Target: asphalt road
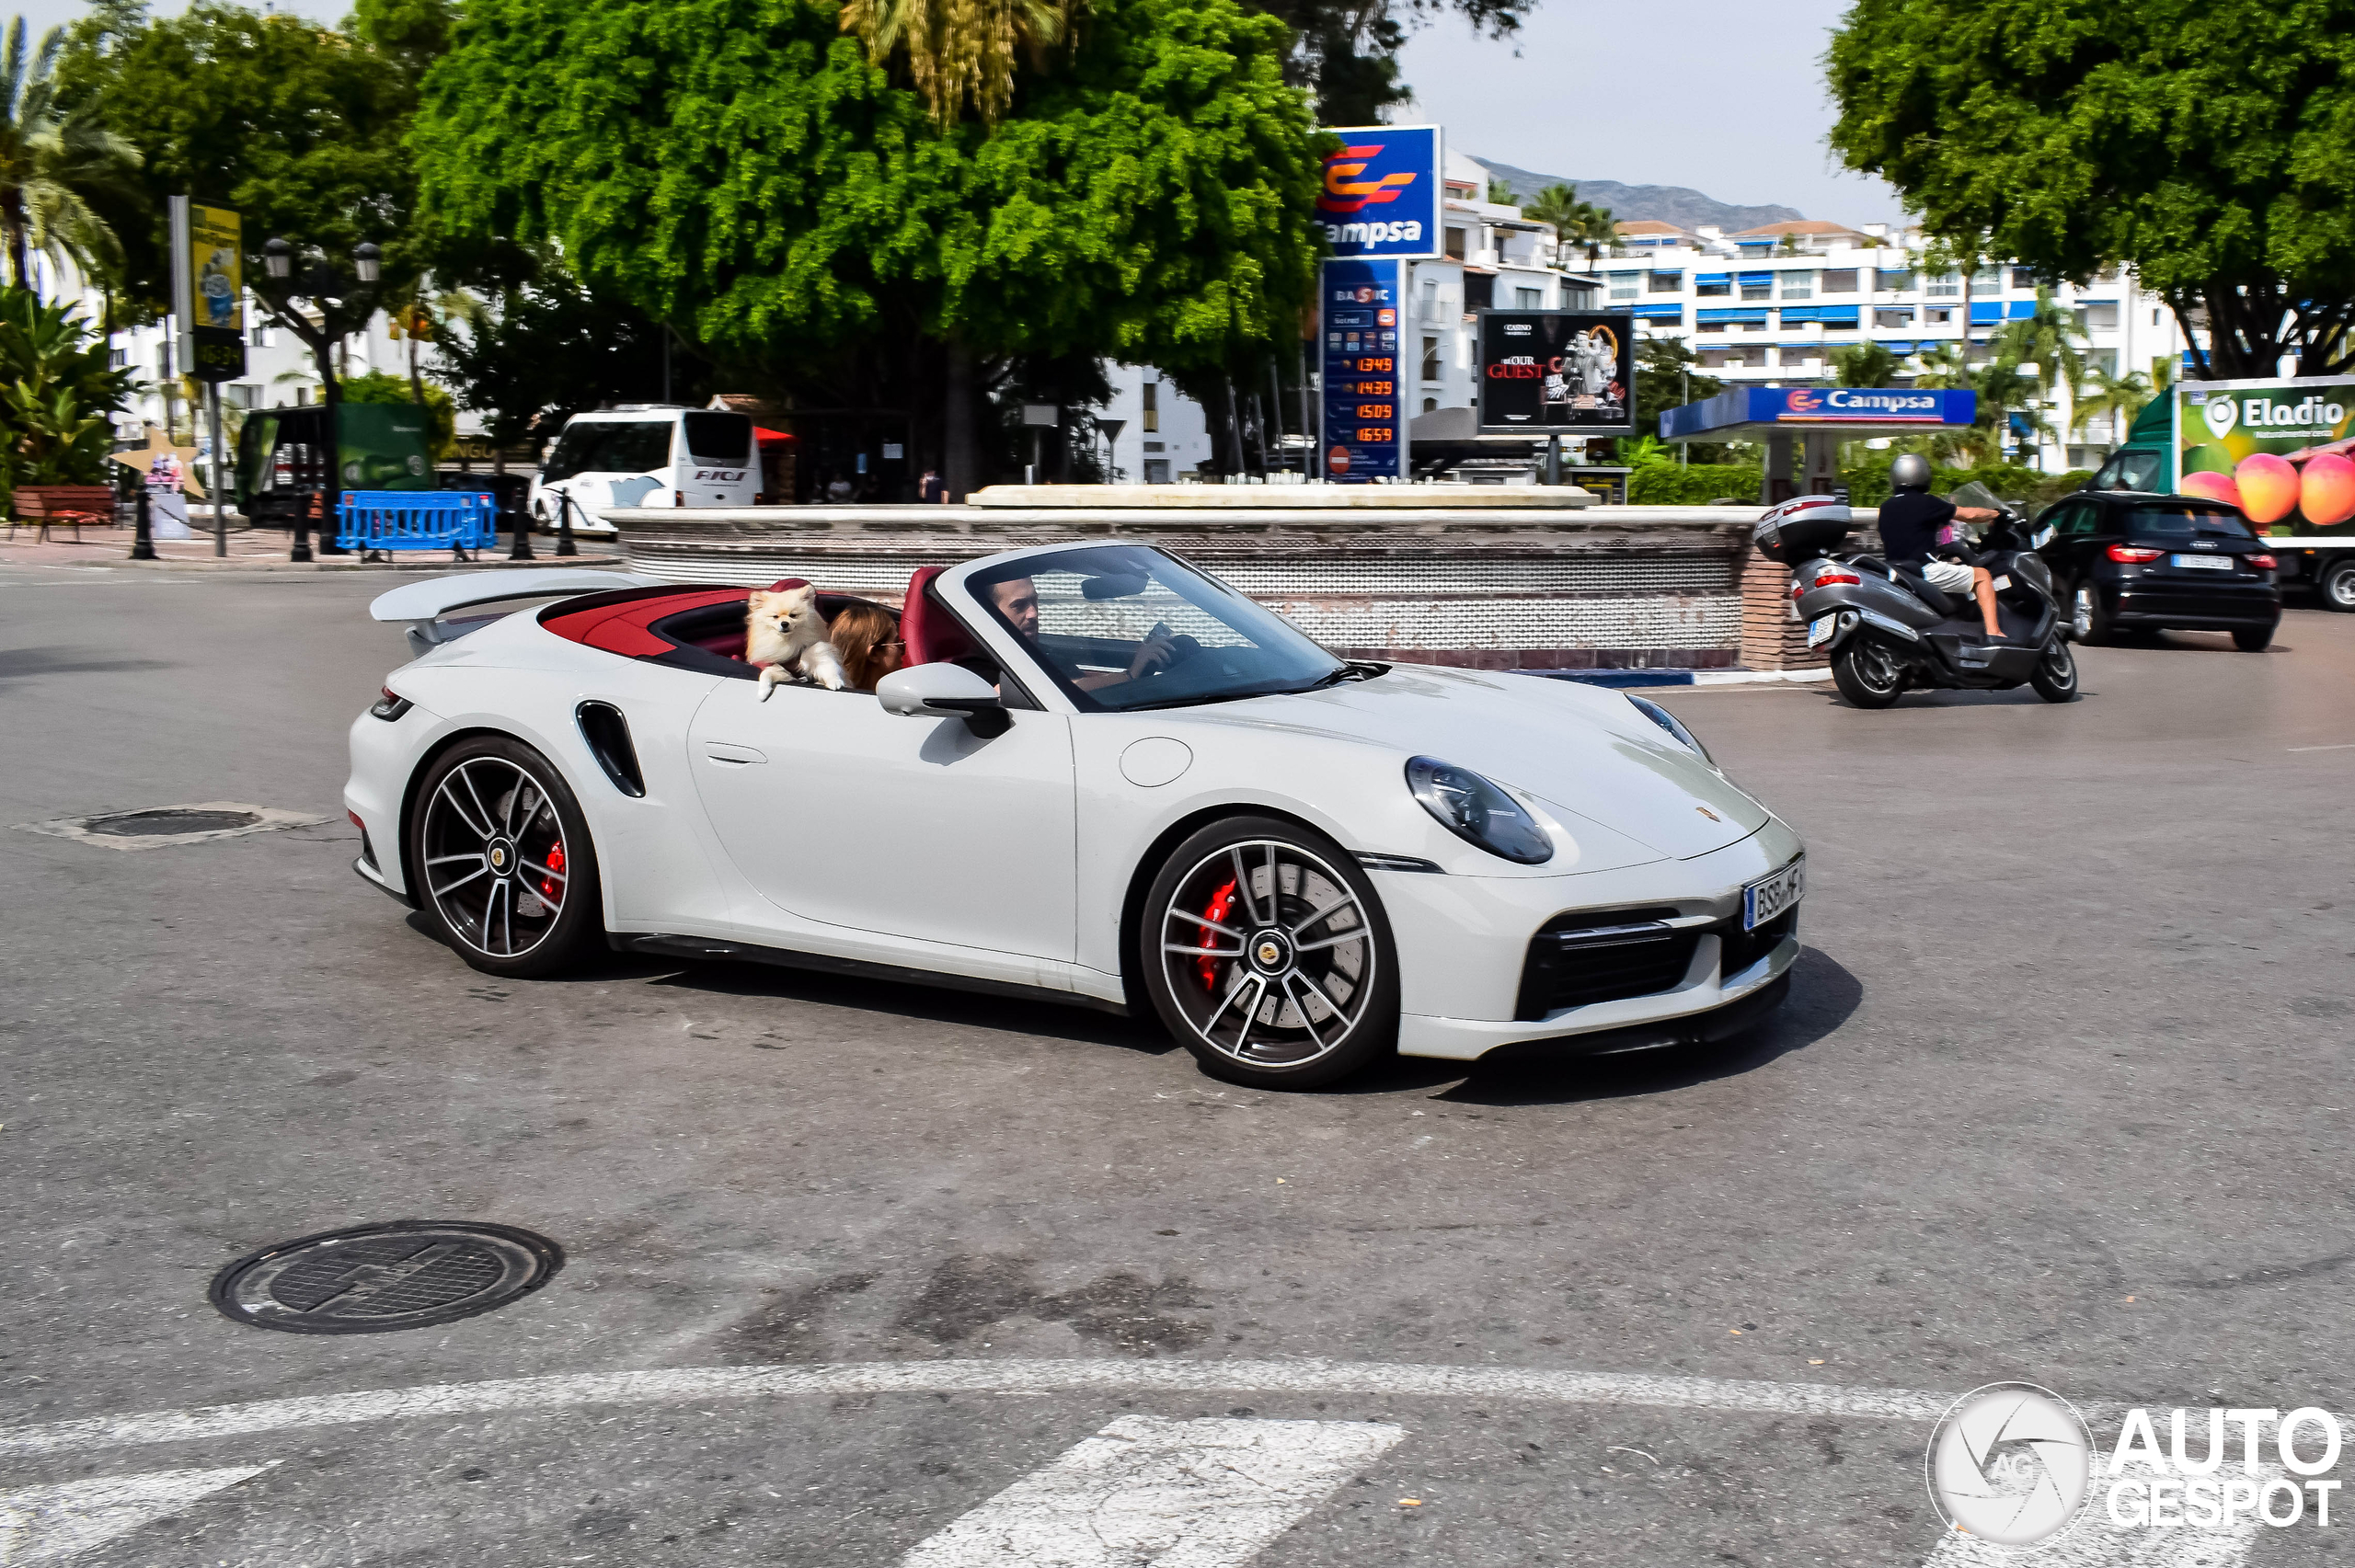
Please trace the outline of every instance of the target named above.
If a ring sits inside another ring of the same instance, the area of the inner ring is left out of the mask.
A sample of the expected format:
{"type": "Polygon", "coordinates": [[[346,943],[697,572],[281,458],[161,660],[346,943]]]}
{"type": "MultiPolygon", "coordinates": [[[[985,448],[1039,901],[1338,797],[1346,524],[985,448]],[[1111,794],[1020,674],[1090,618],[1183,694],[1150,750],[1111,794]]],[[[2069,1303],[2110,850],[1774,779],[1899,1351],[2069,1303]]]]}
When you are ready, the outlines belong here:
{"type": "MultiPolygon", "coordinates": [[[[493,1562],[890,1564],[1119,1418],[1317,1423],[1364,1446],[1252,1560],[1269,1568],[1345,1563],[1920,1562],[1941,1538],[1921,1471],[1927,1419],[1871,1399],[2025,1378],[2087,1403],[2355,1407],[2348,962],[2355,954],[2355,619],[2295,610],[2265,656],[2206,636],[2083,653],[2084,700],[1942,693],[1862,714],[1813,688],[1661,692],[1740,780],[1808,835],[1811,873],[1794,1000],[1772,1025],[1731,1051],[1481,1072],[1404,1062],[1329,1093],[1279,1097],[1220,1085],[1148,1026],[1073,1011],[763,969],[626,962],[561,983],[490,983],[357,878],[339,802],[345,725],[403,656],[398,635],[362,614],[380,578],[0,573],[0,782],[8,822],[217,800],[318,813],[322,826],[132,853],[0,830],[0,1532],[7,1497],[75,1482],[220,1468],[238,1478],[82,1552],[98,1568],[493,1562]],[[409,1216],[499,1220],[555,1237],[569,1261],[544,1290],[489,1315],[408,1333],[314,1338],[239,1326],[206,1304],[213,1273],[266,1242],[409,1216]],[[200,1406],[522,1378],[779,1366],[810,1369],[807,1383],[647,1382],[626,1398],[556,1383],[537,1408],[487,1394],[304,1410],[266,1429],[135,1430],[8,1446],[18,1428],[200,1406]],[[1458,1391],[1389,1369],[1435,1365],[1495,1374],[1458,1391]],[[1626,1374],[1622,1393],[1534,1377],[1518,1372],[1626,1374]],[[1685,1378],[1773,1384],[1749,1406],[1685,1378]],[[882,1392],[843,1366],[904,1368],[882,1392]]],[[[2338,1530],[2265,1530],[2255,1562],[2338,1562],[2338,1530]]]]}

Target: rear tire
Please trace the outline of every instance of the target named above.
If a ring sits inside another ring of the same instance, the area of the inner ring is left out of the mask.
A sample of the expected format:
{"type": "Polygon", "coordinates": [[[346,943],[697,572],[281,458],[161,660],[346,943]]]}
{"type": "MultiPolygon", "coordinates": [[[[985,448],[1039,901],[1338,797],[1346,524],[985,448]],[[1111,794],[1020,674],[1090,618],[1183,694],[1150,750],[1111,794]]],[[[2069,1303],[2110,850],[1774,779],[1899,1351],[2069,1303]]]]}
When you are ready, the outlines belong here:
{"type": "Polygon", "coordinates": [[[1135,959],[1156,1013],[1168,1031],[1214,1076],[1256,1088],[1283,1090],[1318,1088],[1395,1051],[1399,1020],[1397,962],[1387,921],[1371,882],[1350,855],[1320,833],[1269,817],[1237,817],[1208,824],[1173,851],[1148,887],[1135,959]]]}
{"type": "Polygon", "coordinates": [[[2262,628],[2240,628],[2233,630],[2231,635],[2236,648],[2242,651],[2263,651],[2267,649],[2277,629],[2269,625],[2262,628]]]}
{"type": "Polygon", "coordinates": [[[2046,702],[2059,704],[2075,701],[2079,693],[2076,668],[2068,643],[2057,637],[2049,643],[2029,679],[2029,683],[2038,695],[2046,702]]]}
{"type": "Polygon", "coordinates": [[[1853,705],[1862,709],[1879,709],[1890,706],[1904,691],[1905,676],[1902,665],[1890,650],[1877,641],[1862,636],[1854,636],[1833,656],[1832,666],[1834,681],[1843,696],[1853,705]]]}
{"type": "Polygon", "coordinates": [[[2316,593],[2323,607],[2338,612],[2355,612],[2355,557],[2338,559],[2326,567],[2316,578],[2316,593]]]}
{"type": "Polygon", "coordinates": [[[508,979],[537,979],[564,971],[603,950],[602,894],[595,853],[583,814],[560,773],[537,750],[507,736],[485,735],[464,740],[434,760],[417,792],[407,830],[412,896],[436,934],[475,968],[508,979]]]}

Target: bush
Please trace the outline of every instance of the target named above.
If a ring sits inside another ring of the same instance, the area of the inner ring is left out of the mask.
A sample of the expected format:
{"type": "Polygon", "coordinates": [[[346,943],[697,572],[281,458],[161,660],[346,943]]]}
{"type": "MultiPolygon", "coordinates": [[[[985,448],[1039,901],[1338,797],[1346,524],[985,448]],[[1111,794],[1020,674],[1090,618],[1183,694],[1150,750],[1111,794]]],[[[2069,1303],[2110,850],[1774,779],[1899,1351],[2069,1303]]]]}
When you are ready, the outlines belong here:
{"type": "Polygon", "coordinates": [[[1729,496],[1739,504],[1755,504],[1761,493],[1762,470],[1755,466],[1734,464],[1695,464],[1685,468],[1673,463],[1654,462],[1637,464],[1628,477],[1627,493],[1630,505],[1703,506],[1729,496]]]}
{"type": "MultiPolygon", "coordinates": [[[[2078,470],[2054,475],[2016,464],[1992,464],[1970,467],[1936,467],[1933,472],[1932,491],[1944,496],[1962,485],[1976,480],[2000,498],[2018,504],[2030,514],[2079,487],[2091,476],[2089,471],[2078,470]]],[[[1877,508],[1890,494],[1888,474],[1895,453],[1874,453],[1869,460],[1843,468],[1842,476],[1849,489],[1852,505],[1877,508]]]]}

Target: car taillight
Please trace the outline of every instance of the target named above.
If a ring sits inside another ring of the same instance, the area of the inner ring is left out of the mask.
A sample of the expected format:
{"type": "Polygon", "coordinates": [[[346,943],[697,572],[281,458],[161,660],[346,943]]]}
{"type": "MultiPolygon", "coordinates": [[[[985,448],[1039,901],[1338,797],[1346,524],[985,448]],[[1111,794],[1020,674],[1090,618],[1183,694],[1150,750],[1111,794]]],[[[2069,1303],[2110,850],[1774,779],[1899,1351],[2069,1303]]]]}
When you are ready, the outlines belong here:
{"type": "Polygon", "coordinates": [[[2261,553],[2246,556],[2246,563],[2248,567],[2255,569],[2272,570],[2277,568],[2279,563],[2271,554],[2261,553]]]}
{"type": "Polygon", "coordinates": [[[2155,560],[2165,552],[2156,548],[2115,544],[2108,547],[2107,554],[2112,561],[2123,564],[2145,564],[2155,560]]]}

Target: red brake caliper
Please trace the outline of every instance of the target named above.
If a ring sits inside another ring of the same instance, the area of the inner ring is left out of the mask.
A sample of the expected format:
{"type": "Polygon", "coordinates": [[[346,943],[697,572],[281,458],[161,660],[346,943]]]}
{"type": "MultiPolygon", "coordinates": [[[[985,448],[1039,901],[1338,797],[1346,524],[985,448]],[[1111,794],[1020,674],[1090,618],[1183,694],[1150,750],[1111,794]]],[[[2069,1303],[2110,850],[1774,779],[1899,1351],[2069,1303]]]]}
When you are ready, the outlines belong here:
{"type": "MultiPolygon", "coordinates": [[[[1237,887],[1236,881],[1229,880],[1215,892],[1204,910],[1204,917],[1211,921],[1223,922],[1234,905],[1237,887]]],[[[1215,992],[1217,989],[1217,959],[1206,956],[1199,960],[1200,971],[1206,990],[1215,992]]],[[[1205,929],[1201,933],[1201,946],[1214,945],[1217,933],[1205,929]]]]}
{"type": "MultiPolygon", "coordinates": [[[[564,844],[559,841],[551,846],[546,858],[546,867],[551,872],[562,874],[565,868],[564,844]]],[[[552,877],[540,881],[539,888],[544,899],[552,906],[561,902],[552,877]]]]}

